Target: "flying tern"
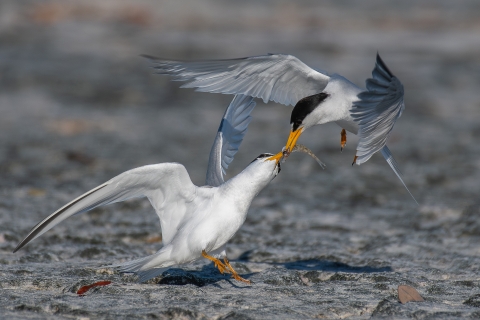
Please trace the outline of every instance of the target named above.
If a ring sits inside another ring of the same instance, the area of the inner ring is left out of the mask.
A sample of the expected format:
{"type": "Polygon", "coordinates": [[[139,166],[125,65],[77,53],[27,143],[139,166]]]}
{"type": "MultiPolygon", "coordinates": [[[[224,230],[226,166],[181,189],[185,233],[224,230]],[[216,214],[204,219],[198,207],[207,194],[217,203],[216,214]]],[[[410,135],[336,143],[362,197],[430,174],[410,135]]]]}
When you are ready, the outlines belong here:
{"type": "Polygon", "coordinates": [[[252,97],[237,95],[225,112],[211,150],[205,186],[199,187],[193,184],[184,166],[178,163],[165,163],[144,166],[127,171],[85,193],[56,211],[37,224],[17,246],[14,253],[70,216],[88,211],[101,206],[134,198],[147,197],[159,217],[161,226],[163,246],[157,253],[143,258],[116,265],[123,272],[137,273],[141,283],[160,274],[169,267],[188,263],[203,257],[212,261],[221,273],[231,273],[236,280],[251,283],[238,275],[231,265],[226,255],[225,245],[243,224],[252,200],[280,171],[280,162],[271,160],[273,154],[266,153],[258,156],[239,174],[225,182],[224,175],[240,145],[251,120],[250,113],[255,105],[252,97]]]}
{"type": "Polygon", "coordinates": [[[386,144],[387,139],[394,125],[404,110],[404,88],[399,79],[395,77],[377,53],[376,62],[371,78],[366,80],[366,89],[360,88],[341,75],[315,71],[293,55],[272,54],[235,59],[195,61],[181,61],[162,59],[145,55],[145,57],[151,60],[157,73],[170,76],[176,81],[184,81],[182,88],[196,88],[196,91],[229,94],[240,94],[262,99],[266,103],[271,100],[282,104],[294,106],[291,115],[291,131],[283,152],[276,154],[274,159],[278,160],[289,155],[301,135],[307,128],[325,123],[334,122],[342,128],[340,142],[342,151],[347,141],[346,130],[360,137],[353,163],[359,165],[367,161],[376,152],[380,151],[385,159],[412,197],[416,201],[404,182],[398,165],[386,144]]]}

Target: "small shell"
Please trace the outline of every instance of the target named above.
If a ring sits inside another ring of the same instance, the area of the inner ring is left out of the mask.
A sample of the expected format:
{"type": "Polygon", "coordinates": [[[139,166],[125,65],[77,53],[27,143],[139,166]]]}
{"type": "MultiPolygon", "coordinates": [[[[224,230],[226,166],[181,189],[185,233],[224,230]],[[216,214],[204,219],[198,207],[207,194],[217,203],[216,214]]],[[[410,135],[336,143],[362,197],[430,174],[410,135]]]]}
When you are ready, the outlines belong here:
{"type": "Polygon", "coordinates": [[[291,152],[303,152],[309,155],[316,160],[319,165],[320,165],[322,169],[325,169],[326,165],[319,159],[315,156],[315,155],[310,149],[305,146],[297,143],[291,152]]]}

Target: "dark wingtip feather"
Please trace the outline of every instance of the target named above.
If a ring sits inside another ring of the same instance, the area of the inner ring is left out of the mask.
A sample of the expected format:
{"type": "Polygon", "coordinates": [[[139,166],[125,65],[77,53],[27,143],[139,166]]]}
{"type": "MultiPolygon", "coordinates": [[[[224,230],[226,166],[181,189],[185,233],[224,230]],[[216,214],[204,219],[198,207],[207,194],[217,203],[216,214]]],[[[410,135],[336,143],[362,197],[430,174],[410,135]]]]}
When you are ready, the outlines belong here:
{"type": "Polygon", "coordinates": [[[19,243],[15,249],[14,248],[13,253],[15,253],[25,245],[23,243],[19,243]]]}
{"type": "Polygon", "coordinates": [[[86,197],[107,186],[108,182],[95,188],[82,195],[76,199],[67,204],[52,214],[45,219],[41,221],[34,226],[29,233],[17,246],[12,253],[18,252],[17,251],[26,245],[32,240],[43,230],[52,222],[67,210],[76,204],[80,201],[86,198],[86,197]]]}
{"type": "Polygon", "coordinates": [[[30,232],[16,247],[13,251],[13,253],[15,253],[22,248],[27,244],[40,232],[45,228],[45,226],[41,227],[40,227],[44,221],[42,221],[35,225],[30,232]]]}
{"type": "Polygon", "coordinates": [[[393,73],[391,72],[382,59],[377,50],[376,63],[383,69],[392,77],[394,77],[393,73]]]}
{"type": "Polygon", "coordinates": [[[158,60],[159,58],[146,54],[141,54],[140,56],[147,59],[152,60],[158,60]]]}

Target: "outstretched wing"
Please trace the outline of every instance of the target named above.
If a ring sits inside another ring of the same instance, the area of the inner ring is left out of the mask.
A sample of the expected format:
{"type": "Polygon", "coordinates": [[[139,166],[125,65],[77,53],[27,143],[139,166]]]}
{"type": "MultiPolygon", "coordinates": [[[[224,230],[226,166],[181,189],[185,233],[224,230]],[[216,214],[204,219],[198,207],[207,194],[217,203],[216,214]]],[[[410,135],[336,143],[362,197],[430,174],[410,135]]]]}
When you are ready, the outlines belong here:
{"type": "Polygon", "coordinates": [[[372,78],[367,79],[366,84],[367,90],[358,95],[359,101],[355,103],[352,109],[351,114],[354,120],[358,123],[359,127],[358,135],[360,139],[357,146],[356,158],[356,163],[359,164],[366,162],[373,154],[380,150],[386,145],[386,141],[395,123],[402,113],[404,109],[404,89],[402,84],[390,71],[377,53],[376,65],[372,73],[372,78]]]}
{"type": "Polygon", "coordinates": [[[294,105],[302,98],[322,92],[329,80],[328,76],[312,69],[297,58],[291,55],[275,54],[256,56],[237,59],[223,60],[189,61],[178,61],[161,59],[149,56],[144,56],[151,60],[158,73],[172,76],[175,81],[187,81],[182,87],[187,88],[197,88],[197,91],[230,94],[241,94],[263,99],[265,103],[271,100],[287,105],[294,105]]]}
{"type": "Polygon", "coordinates": [[[253,97],[241,95],[236,95],[226,110],[221,122],[210,153],[209,163],[207,168],[206,185],[213,186],[218,186],[224,182],[224,176],[229,165],[232,161],[239,148],[251,120],[250,114],[254,108],[256,104],[253,97]]]}
{"type": "Polygon", "coordinates": [[[15,252],[62,221],[73,215],[85,212],[100,206],[135,198],[148,197],[160,218],[163,239],[167,244],[175,233],[178,226],[186,215],[195,210],[188,210],[189,206],[195,205],[196,187],[191,181],[187,171],[183,165],[175,163],[165,163],[145,166],[130,170],[123,173],[103,184],[91,190],[67,204],[36,225],[14,250],[15,252]]]}

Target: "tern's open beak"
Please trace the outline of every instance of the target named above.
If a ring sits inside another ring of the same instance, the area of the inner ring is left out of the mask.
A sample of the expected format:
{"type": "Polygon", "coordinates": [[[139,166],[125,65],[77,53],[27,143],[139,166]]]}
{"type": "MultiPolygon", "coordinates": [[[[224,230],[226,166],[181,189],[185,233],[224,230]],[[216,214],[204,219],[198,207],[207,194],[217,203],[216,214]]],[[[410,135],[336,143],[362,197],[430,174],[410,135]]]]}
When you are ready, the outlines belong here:
{"type": "Polygon", "coordinates": [[[296,129],[298,130],[291,131],[285,147],[282,151],[271,157],[266,160],[277,160],[277,164],[283,157],[288,157],[289,155],[292,151],[296,144],[296,143],[303,131],[303,127],[301,128],[296,129]]]}
{"type": "Polygon", "coordinates": [[[303,127],[301,127],[296,130],[292,131],[291,131],[285,147],[285,151],[286,150],[289,155],[295,146],[296,144],[296,143],[303,131],[303,127]]]}
{"type": "Polygon", "coordinates": [[[280,152],[273,156],[267,159],[268,160],[272,161],[274,160],[278,163],[282,158],[284,155],[283,151],[280,151],[280,152]]]}

